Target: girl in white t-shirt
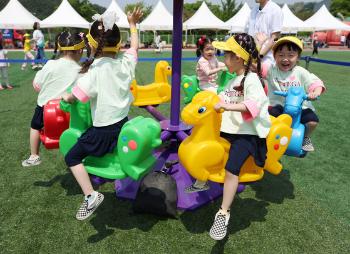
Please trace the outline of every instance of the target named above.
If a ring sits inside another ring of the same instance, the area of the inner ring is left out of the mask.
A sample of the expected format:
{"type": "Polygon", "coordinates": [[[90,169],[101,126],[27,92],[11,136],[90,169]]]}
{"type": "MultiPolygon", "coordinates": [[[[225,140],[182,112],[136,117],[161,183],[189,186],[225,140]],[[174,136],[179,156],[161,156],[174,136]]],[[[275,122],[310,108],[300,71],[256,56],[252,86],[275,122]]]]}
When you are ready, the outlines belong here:
{"type": "MultiPolygon", "coordinates": [[[[34,31],[33,34],[33,39],[31,40],[35,41],[36,47],[36,51],[37,49],[35,60],[41,60],[41,61],[45,59],[45,54],[44,50],[45,46],[45,41],[44,36],[40,29],[40,25],[39,22],[35,22],[33,26],[34,31]]],[[[42,63],[40,62],[32,66],[33,69],[39,68],[42,68],[42,63]]]]}
{"type": "Polygon", "coordinates": [[[82,162],[87,156],[96,156],[100,157],[114,150],[122,127],[127,120],[129,109],[133,99],[130,90],[130,85],[135,76],[135,70],[137,61],[138,39],[136,25],[143,13],[138,9],[134,9],[133,13],[128,13],[127,17],[130,25],[131,41],[130,48],[123,54],[115,55],[120,51],[121,38],[119,29],[115,23],[117,15],[113,12],[108,12],[102,15],[96,15],[93,17],[95,21],[92,25],[87,37],[91,51],[92,58],[84,64],[81,72],[85,73],[82,77],[78,79],[77,84],[73,89],[71,94],[67,94],[62,98],[68,102],[72,102],[77,99],[83,102],[90,100],[93,126],[83,133],[77,142],[65,156],[66,163],[71,169],[73,174],[81,188],[84,194],[84,200],[76,215],[77,220],[83,220],[89,217],[96,209],[100,205],[104,198],[103,194],[94,191],[88,174],[82,162]]]}
{"type": "Polygon", "coordinates": [[[78,34],[72,34],[69,32],[62,32],[58,38],[58,44],[63,57],[57,60],[52,60],[48,61],[44,68],[37,73],[34,79],[33,84],[34,89],[39,93],[35,110],[31,123],[30,136],[30,147],[31,153],[30,157],[22,162],[22,166],[26,167],[38,165],[42,162],[39,155],[40,141],[40,130],[44,127],[43,116],[43,106],[50,100],[61,98],[68,88],[74,84],[78,76],[80,69],[79,61],[82,55],[85,44],[83,38],[78,34]]]}
{"type": "Polygon", "coordinates": [[[257,48],[253,37],[247,34],[239,34],[234,37],[229,38],[226,42],[213,42],[214,47],[225,51],[225,63],[230,72],[236,72],[237,76],[220,95],[222,100],[215,107],[216,111],[224,110],[222,117],[221,132],[221,136],[227,139],[231,144],[228,160],[225,167],[226,171],[225,176],[223,196],[221,207],[215,216],[214,222],[210,230],[210,237],[216,240],[221,240],[226,236],[228,223],[230,216],[230,208],[234,198],[238,185],[238,178],[241,168],[248,157],[253,156],[255,163],[259,166],[264,166],[267,152],[266,139],[271,125],[268,110],[268,99],[264,91],[264,84],[261,78],[260,61],[257,48]],[[258,70],[258,74],[250,72],[251,63],[257,61],[258,70]]]}
{"type": "MultiPolygon", "coordinates": [[[[0,91],[5,89],[4,88],[2,85],[3,84],[9,89],[10,89],[14,88],[9,84],[8,73],[8,68],[9,64],[5,62],[0,62],[0,74],[1,76],[0,91]]],[[[1,40],[0,42],[0,60],[6,60],[7,58],[7,51],[4,49],[3,48],[1,40]]]]}

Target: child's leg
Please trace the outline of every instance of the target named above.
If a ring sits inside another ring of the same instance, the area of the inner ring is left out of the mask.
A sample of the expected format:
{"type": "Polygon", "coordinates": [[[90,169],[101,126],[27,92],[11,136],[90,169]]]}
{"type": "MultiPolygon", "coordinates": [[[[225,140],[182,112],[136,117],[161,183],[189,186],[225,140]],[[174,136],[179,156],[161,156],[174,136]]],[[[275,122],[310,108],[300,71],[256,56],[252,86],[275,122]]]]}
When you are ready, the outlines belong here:
{"type": "Polygon", "coordinates": [[[40,140],[40,132],[38,130],[31,128],[30,131],[30,143],[31,155],[34,155],[39,156],[40,140]]]}
{"type": "Polygon", "coordinates": [[[0,82],[0,90],[3,90],[4,89],[2,85],[4,78],[3,71],[3,67],[0,67],[0,73],[1,77],[0,82]]]}
{"type": "Polygon", "coordinates": [[[250,155],[249,151],[245,145],[245,140],[234,140],[231,144],[228,160],[226,164],[226,171],[224,185],[223,198],[222,202],[221,207],[215,216],[214,222],[211,228],[209,233],[210,237],[216,240],[222,240],[226,236],[227,232],[227,228],[230,216],[230,208],[234,199],[238,186],[238,178],[240,170],[244,163],[250,155]]]}
{"type": "MultiPolygon", "coordinates": [[[[27,63],[28,62],[24,62],[21,67],[22,71],[23,70],[26,68],[27,64],[27,63]]],[[[27,54],[25,51],[24,55],[25,53],[24,58],[25,61],[29,58],[27,58],[27,54]]]]}
{"type": "Polygon", "coordinates": [[[277,117],[282,114],[283,114],[283,111],[284,109],[282,105],[274,105],[276,106],[272,106],[268,108],[269,114],[275,117],[277,117]]]}
{"type": "Polygon", "coordinates": [[[304,109],[302,112],[300,122],[306,126],[306,127],[302,148],[305,151],[310,152],[314,151],[314,147],[311,141],[311,139],[310,137],[312,133],[316,128],[318,124],[319,120],[319,119],[315,113],[315,112],[310,109],[304,109]]]}
{"type": "Polygon", "coordinates": [[[70,167],[71,170],[74,176],[82,190],[85,196],[87,196],[91,194],[94,190],[91,183],[90,178],[83,164],[82,163],[78,164],[78,165],[70,167]]]}
{"type": "Polygon", "coordinates": [[[82,190],[84,194],[84,200],[76,214],[76,218],[79,220],[83,220],[88,218],[97,208],[102,202],[104,198],[103,194],[94,191],[90,178],[83,164],[82,165],[82,160],[89,155],[79,143],[79,139],[78,141],[66,155],[65,158],[66,163],[70,168],[74,176],[82,190]]]}

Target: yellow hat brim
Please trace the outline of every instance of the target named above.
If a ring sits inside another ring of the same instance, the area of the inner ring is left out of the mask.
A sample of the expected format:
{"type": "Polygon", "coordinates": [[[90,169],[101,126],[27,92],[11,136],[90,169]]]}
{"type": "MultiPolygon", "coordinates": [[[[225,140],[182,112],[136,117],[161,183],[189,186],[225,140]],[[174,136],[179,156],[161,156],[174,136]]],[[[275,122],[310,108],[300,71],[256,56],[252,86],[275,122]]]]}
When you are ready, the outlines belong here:
{"type": "Polygon", "coordinates": [[[286,36],[286,37],[281,38],[273,45],[272,50],[275,51],[278,46],[284,43],[289,42],[295,44],[302,52],[303,50],[303,46],[302,42],[298,38],[290,36],[286,36]]]}
{"type": "Polygon", "coordinates": [[[212,44],[214,48],[215,48],[226,51],[230,51],[232,50],[231,46],[230,48],[226,42],[224,42],[214,41],[212,44]]]}

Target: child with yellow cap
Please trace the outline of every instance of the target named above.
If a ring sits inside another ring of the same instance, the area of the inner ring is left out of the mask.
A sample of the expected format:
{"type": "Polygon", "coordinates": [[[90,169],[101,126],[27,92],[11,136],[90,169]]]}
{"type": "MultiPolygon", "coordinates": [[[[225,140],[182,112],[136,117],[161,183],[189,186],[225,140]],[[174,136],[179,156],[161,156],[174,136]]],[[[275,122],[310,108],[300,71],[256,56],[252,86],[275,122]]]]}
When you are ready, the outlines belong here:
{"type": "Polygon", "coordinates": [[[227,235],[227,228],[230,216],[230,208],[237,190],[238,184],[238,178],[241,168],[248,157],[252,156],[255,162],[259,167],[265,164],[267,150],[266,143],[266,138],[269,132],[271,124],[268,112],[268,99],[264,90],[264,83],[260,76],[260,63],[259,54],[253,37],[247,34],[239,34],[231,37],[225,42],[213,42],[213,46],[225,52],[225,57],[224,62],[230,72],[235,72],[238,76],[229,82],[225,90],[220,94],[221,100],[214,108],[220,112],[223,110],[221,128],[221,136],[229,141],[231,145],[226,166],[223,195],[221,207],[215,216],[214,222],[209,233],[210,237],[216,240],[221,240],[227,235]],[[253,62],[257,63],[258,74],[250,71],[251,66],[253,62]]]}
{"type": "Polygon", "coordinates": [[[301,123],[306,125],[306,130],[302,148],[304,151],[313,152],[314,148],[310,138],[311,133],[314,131],[319,121],[318,117],[315,113],[315,109],[310,100],[314,100],[318,97],[325,91],[325,87],[322,81],[318,77],[302,67],[296,65],[303,49],[303,44],[297,37],[291,36],[287,36],[278,40],[274,45],[272,49],[276,64],[272,66],[264,65],[262,73],[263,77],[267,79],[269,88],[268,96],[270,101],[269,113],[276,117],[283,113],[284,97],[275,95],[273,91],[281,91],[286,92],[291,86],[303,87],[308,96],[309,100],[305,101],[302,106],[301,123]]]}
{"type": "MultiPolygon", "coordinates": [[[[30,34],[26,33],[23,37],[23,41],[24,49],[23,48],[24,54],[24,60],[34,60],[34,57],[31,52],[31,47],[32,49],[31,43],[30,34]]],[[[24,62],[21,67],[22,70],[25,70],[27,65],[27,62],[24,62]]],[[[31,63],[32,67],[34,66],[34,62],[31,63]]]]}

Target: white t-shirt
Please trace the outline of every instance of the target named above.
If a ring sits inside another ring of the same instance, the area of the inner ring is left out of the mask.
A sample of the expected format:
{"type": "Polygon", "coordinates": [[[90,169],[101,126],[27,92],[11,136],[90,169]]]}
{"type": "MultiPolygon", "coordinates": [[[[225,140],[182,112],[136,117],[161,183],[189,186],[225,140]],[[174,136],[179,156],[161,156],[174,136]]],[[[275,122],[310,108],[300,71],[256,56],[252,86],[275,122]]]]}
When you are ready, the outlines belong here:
{"type": "MultiPolygon", "coordinates": [[[[259,5],[252,9],[249,20],[248,25],[248,34],[255,38],[258,33],[263,33],[269,38],[271,38],[271,34],[277,32],[281,32],[282,28],[283,20],[283,14],[281,8],[277,4],[270,0],[266,4],[262,10],[259,10],[259,5]]],[[[271,64],[275,63],[271,49],[263,58],[263,62],[267,62],[271,64]]]]}
{"type": "Polygon", "coordinates": [[[66,91],[70,87],[74,85],[78,77],[81,66],[74,61],[66,58],[61,58],[57,60],[50,60],[44,65],[43,69],[38,72],[37,73],[33,82],[34,89],[40,90],[37,101],[37,105],[41,106],[45,105],[49,100],[60,98],[66,91]]]}
{"type": "MultiPolygon", "coordinates": [[[[0,60],[5,60],[6,58],[5,56],[7,55],[7,51],[3,49],[1,50],[0,51],[0,60]]],[[[0,62],[0,67],[7,67],[8,65],[8,63],[2,62],[0,62]]]]}
{"type": "Polygon", "coordinates": [[[234,90],[234,87],[240,86],[240,83],[244,76],[245,75],[241,75],[232,80],[224,91],[220,93],[220,96],[225,103],[233,104],[244,103],[248,109],[249,113],[244,113],[233,111],[225,111],[222,116],[221,131],[226,133],[235,134],[240,134],[255,135],[265,139],[269,132],[271,124],[268,109],[268,100],[258,76],[254,73],[248,73],[245,80],[243,91],[234,90]]]}
{"type": "Polygon", "coordinates": [[[38,47],[44,47],[45,44],[43,32],[42,34],[41,30],[35,30],[33,33],[33,39],[35,40],[38,47]]]}
{"type": "Polygon", "coordinates": [[[120,55],[115,59],[108,57],[103,57],[96,59],[90,67],[87,73],[78,79],[77,84],[72,91],[75,97],[84,102],[90,100],[92,120],[93,120],[93,126],[98,127],[108,126],[118,122],[127,116],[129,111],[130,106],[133,100],[132,94],[130,90],[130,85],[135,76],[135,71],[137,60],[137,52],[131,48],[125,53],[120,55]]]}

